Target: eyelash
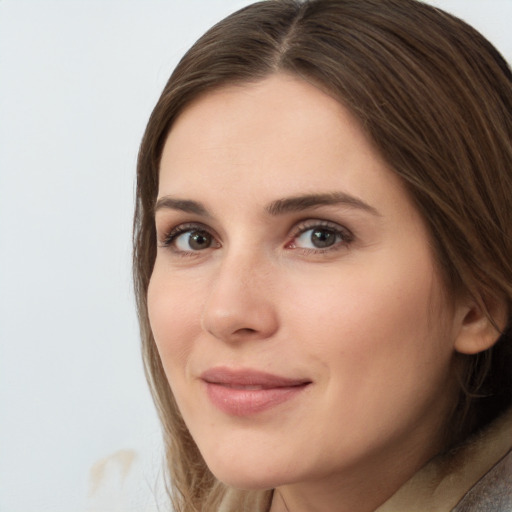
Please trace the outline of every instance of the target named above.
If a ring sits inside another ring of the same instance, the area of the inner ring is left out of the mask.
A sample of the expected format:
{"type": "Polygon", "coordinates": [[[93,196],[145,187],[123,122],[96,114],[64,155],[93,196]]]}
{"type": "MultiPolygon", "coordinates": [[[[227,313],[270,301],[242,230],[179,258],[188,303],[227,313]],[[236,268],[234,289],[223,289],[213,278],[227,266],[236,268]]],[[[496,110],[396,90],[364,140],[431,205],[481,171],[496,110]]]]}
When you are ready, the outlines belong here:
{"type": "MultiPolygon", "coordinates": [[[[346,248],[354,241],[354,236],[350,230],[335,223],[323,220],[307,220],[298,224],[290,236],[290,240],[285,244],[285,248],[290,250],[292,249],[300,251],[303,255],[324,254],[346,248]],[[305,233],[316,228],[320,230],[329,231],[337,238],[342,240],[324,248],[302,248],[296,246],[296,240],[305,233]]],[[[216,236],[208,227],[200,223],[186,223],[177,226],[164,235],[159,247],[171,249],[176,255],[185,257],[190,256],[196,256],[203,251],[197,250],[184,251],[177,249],[174,245],[179,236],[186,233],[191,233],[195,231],[199,233],[204,233],[212,238],[217,245],[215,248],[222,247],[216,236]]]]}
{"type": "Polygon", "coordinates": [[[354,236],[351,231],[344,227],[332,222],[323,220],[308,220],[298,224],[292,235],[292,241],[286,244],[286,248],[300,250],[304,255],[315,254],[325,254],[330,252],[339,250],[343,248],[347,248],[354,240],[354,236]],[[295,247],[295,240],[305,233],[314,229],[319,227],[319,230],[329,231],[333,233],[335,237],[342,240],[325,248],[309,249],[305,248],[295,247]]]}
{"type": "MultiPolygon", "coordinates": [[[[216,239],[215,235],[210,232],[209,228],[199,223],[185,223],[178,226],[174,228],[164,236],[160,245],[161,247],[166,248],[172,249],[176,254],[185,256],[186,255],[193,255],[201,251],[181,251],[172,246],[176,241],[182,234],[195,232],[208,234],[214,240],[216,239]]],[[[217,242],[219,246],[221,245],[217,242]]]]}

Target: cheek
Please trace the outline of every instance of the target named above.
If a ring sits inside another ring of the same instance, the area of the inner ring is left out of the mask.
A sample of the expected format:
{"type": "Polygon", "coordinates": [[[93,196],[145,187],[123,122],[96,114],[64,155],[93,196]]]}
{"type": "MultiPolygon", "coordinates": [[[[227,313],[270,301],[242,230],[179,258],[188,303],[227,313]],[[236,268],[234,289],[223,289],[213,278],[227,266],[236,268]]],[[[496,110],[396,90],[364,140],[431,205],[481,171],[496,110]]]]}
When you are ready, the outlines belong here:
{"type": "MultiPolygon", "coordinates": [[[[408,368],[415,364],[422,364],[439,352],[439,347],[444,342],[443,337],[432,321],[433,311],[440,309],[437,279],[428,259],[422,266],[422,271],[418,273],[416,265],[401,264],[396,259],[385,265],[366,265],[364,269],[355,266],[305,283],[300,287],[290,289],[290,295],[294,299],[287,304],[288,316],[294,318],[304,348],[325,360],[326,366],[337,360],[350,369],[359,366],[375,366],[380,363],[387,368],[399,368],[403,362],[408,368]]],[[[437,317],[435,324],[440,323],[437,317]]]]}
{"type": "Polygon", "coordinates": [[[384,438],[397,438],[412,430],[425,415],[441,415],[445,402],[437,399],[445,394],[450,399],[449,390],[452,354],[449,329],[437,325],[444,325],[442,319],[432,316],[441,305],[435,277],[429,265],[425,265],[422,273],[407,272],[403,264],[390,265],[377,271],[367,267],[365,272],[353,272],[331,277],[329,286],[314,286],[313,281],[307,284],[308,293],[299,294],[300,289],[292,290],[294,296],[300,300],[288,303],[289,313],[295,320],[297,338],[300,342],[300,351],[318,370],[318,383],[321,393],[317,406],[333,429],[322,432],[326,437],[337,438],[341,424],[348,441],[337,453],[328,442],[323,445],[322,457],[336,459],[344,449],[351,450],[376,445],[384,438]],[[378,426],[374,431],[368,425],[378,426]]]}
{"type": "Polygon", "coordinates": [[[200,296],[191,290],[189,283],[183,283],[178,279],[169,279],[156,265],[148,287],[148,312],[151,329],[167,376],[175,375],[175,369],[184,369],[193,349],[193,341],[200,328],[200,296]]]}

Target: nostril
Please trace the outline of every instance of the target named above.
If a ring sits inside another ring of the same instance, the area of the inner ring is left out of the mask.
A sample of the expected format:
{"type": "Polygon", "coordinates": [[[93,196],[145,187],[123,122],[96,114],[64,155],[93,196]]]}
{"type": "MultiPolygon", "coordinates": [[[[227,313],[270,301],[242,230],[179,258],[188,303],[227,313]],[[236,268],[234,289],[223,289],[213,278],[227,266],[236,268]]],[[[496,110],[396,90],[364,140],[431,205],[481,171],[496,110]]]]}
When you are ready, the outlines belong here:
{"type": "Polygon", "coordinates": [[[241,328],[236,331],[236,334],[252,334],[257,332],[257,330],[250,328],[241,328]]]}

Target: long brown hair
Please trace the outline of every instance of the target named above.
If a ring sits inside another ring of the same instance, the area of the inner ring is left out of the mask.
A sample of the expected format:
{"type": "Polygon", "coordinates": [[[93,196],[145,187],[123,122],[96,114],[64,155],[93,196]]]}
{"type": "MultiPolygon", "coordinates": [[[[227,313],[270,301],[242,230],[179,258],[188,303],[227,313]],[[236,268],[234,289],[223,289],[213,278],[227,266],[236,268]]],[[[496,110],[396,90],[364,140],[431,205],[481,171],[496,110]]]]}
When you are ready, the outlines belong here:
{"type": "MultiPolygon", "coordinates": [[[[226,84],[253,82],[279,71],[297,74],[332,95],[351,110],[388,164],[402,179],[429,228],[440,271],[450,292],[469,294],[485,312],[492,301],[504,300],[512,306],[512,75],[509,67],[494,47],[474,29],[453,16],[415,0],[270,0],[250,5],[215,25],[187,52],[171,76],[151,116],[140,147],[134,229],[134,277],[146,374],[162,421],[173,499],[178,512],[213,511],[229,491],[210,473],[180,415],[165,376],[148,322],[146,295],[157,250],[153,210],[158,191],[159,165],[163,145],[176,117],[191,102],[211,90],[226,84]]],[[[491,350],[466,358],[461,379],[461,398],[451,423],[458,441],[493,418],[512,403],[512,340],[508,329],[491,350]]],[[[232,510],[256,510],[255,495],[266,508],[271,494],[238,492],[232,510]]]]}

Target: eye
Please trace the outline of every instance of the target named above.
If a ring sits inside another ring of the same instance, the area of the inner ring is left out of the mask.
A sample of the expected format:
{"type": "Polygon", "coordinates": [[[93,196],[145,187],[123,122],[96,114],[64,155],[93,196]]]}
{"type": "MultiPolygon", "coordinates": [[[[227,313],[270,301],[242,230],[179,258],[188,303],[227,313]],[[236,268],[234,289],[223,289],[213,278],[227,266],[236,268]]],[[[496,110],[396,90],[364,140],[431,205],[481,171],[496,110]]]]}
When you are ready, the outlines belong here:
{"type": "Polygon", "coordinates": [[[340,248],[349,244],[353,239],[352,233],[345,228],[329,222],[321,221],[309,221],[297,227],[297,232],[294,236],[293,240],[286,248],[312,250],[312,251],[323,252],[332,249],[340,248]]]}
{"type": "Polygon", "coordinates": [[[202,226],[194,225],[182,225],[173,229],[165,238],[162,245],[165,247],[169,247],[177,253],[190,253],[202,251],[207,249],[220,247],[219,243],[211,233],[202,226]]]}
{"type": "Polygon", "coordinates": [[[336,243],[338,236],[334,230],[326,228],[319,228],[321,227],[307,230],[298,237],[295,245],[306,248],[316,248],[321,249],[329,247],[336,243]]]}
{"type": "Polygon", "coordinates": [[[212,236],[208,233],[204,231],[195,230],[191,230],[181,234],[174,239],[174,244],[177,250],[182,251],[198,251],[206,249],[212,246],[212,236]]]}

